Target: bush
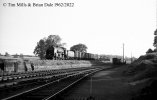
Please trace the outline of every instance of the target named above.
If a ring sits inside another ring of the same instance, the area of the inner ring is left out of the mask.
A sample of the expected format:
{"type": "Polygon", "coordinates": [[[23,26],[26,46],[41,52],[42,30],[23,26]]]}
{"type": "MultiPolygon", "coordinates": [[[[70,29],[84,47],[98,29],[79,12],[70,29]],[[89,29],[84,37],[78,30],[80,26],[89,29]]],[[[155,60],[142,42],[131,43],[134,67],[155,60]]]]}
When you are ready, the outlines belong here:
{"type": "Polygon", "coordinates": [[[146,53],[153,53],[153,50],[152,49],[148,49],[146,53]]]}
{"type": "Polygon", "coordinates": [[[146,55],[146,59],[154,59],[156,56],[157,55],[146,55]]]}

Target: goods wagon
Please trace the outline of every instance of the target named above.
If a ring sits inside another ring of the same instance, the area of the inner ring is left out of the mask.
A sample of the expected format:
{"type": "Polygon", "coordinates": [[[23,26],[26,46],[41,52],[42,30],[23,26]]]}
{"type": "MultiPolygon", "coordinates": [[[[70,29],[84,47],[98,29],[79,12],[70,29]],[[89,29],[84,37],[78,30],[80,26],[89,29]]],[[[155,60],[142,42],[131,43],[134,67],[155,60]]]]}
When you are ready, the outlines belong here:
{"type": "Polygon", "coordinates": [[[84,60],[85,60],[85,52],[81,52],[81,59],[84,60]]]}
{"type": "Polygon", "coordinates": [[[67,58],[65,59],[74,59],[74,51],[67,50],[67,58]]]}
{"type": "Polygon", "coordinates": [[[77,51],[73,52],[75,53],[74,56],[74,58],[80,60],[82,57],[81,52],[77,51]]]}
{"type": "Polygon", "coordinates": [[[49,47],[46,51],[46,59],[55,59],[60,60],[65,59],[69,59],[84,60],[95,60],[100,58],[100,56],[96,54],[82,52],[76,51],[66,50],[66,48],[60,47],[54,47],[53,46],[49,47]]]}
{"type": "Polygon", "coordinates": [[[85,60],[88,60],[89,58],[89,53],[85,53],[85,60]]]}
{"type": "Polygon", "coordinates": [[[113,64],[117,65],[122,64],[126,64],[126,61],[122,62],[123,61],[119,58],[113,58],[112,60],[113,64]]]}

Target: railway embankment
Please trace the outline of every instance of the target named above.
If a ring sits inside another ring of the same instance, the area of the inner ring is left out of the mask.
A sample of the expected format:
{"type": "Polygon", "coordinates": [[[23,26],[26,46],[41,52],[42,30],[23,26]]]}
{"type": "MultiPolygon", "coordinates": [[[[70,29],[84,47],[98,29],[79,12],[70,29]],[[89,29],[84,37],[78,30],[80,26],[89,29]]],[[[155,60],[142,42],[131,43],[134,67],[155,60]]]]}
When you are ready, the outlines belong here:
{"type": "Polygon", "coordinates": [[[26,58],[28,59],[22,58],[10,58],[4,57],[0,59],[1,60],[0,62],[1,66],[0,71],[0,75],[8,74],[13,73],[24,72],[35,71],[50,70],[59,69],[76,68],[85,67],[89,67],[97,65],[101,65],[104,63],[97,60],[46,60],[32,59],[26,58]]]}
{"type": "Polygon", "coordinates": [[[123,71],[123,75],[127,78],[127,82],[128,81],[131,86],[132,84],[132,90],[133,100],[156,100],[157,98],[156,94],[157,90],[156,91],[157,87],[157,55],[155,54],[148,54],[140,57],[125,69],[125,71],[123,71]]]}
{"type": "Polygon", "coordinates": [[[65,98],[65,100],[72,100],[76,98],[79,98],[88,100],[88,98],[92,97],[97,100],[144,100],[157,100],[157,94],[156,96],[157,90],[157,55],[145,55],[140,57],[130,65],[125,65],[117,67],[112,68],[114,69],[104,70],[100,72],[99,72],[88,78],[72,89],[65,93],[60,97],[65,98]]]}
{"type": "Polygon", "coordinates": [[[22,69],[19,68],[19,71],[25,71],[25,68],[26,66],[28,71],[32,71],[32,65],[34,68],[33,67],[34,71],[45,70],[58,69],[62,69],[73,68],[88,67],[95,66],[104,64],[103,62],[92,60],[35,60],[31,61],[27,61],[25,65],[27,65],[20,68],[22,69]]]}

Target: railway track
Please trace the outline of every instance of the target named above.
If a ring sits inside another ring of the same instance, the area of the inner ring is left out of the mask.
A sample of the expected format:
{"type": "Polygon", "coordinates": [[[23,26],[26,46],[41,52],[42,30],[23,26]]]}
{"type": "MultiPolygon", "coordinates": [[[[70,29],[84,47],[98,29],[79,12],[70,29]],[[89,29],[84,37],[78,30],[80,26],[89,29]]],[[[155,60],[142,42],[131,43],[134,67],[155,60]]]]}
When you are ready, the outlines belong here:
{"type": "MultiPolygon", "coordinates": [[[[44,78],[44,82],[43,79],[41,82],[42,84],[36,86],[35,88],[31,88],[28,90],[18,93],[15,95],[14,95],[7,97],[1,99],[5,100],[26,100],[31,99],[35,100],[33,99],[42,100],[48,100],[49,98],[53,98],[57,95],[70,87],[74,84],[76,83],[88,75],[89,75],[97,71],[103,69],[101,68],[93,68],[89,69],[81,69],[77,71],[63,73],[55,76],[48,76],[44,78]]],[[[31,87],[32,85],[33,84],[35,83],[30,83],[31,87]]],[[[38,85],[40,82],[37,82],[38,85]]],[[[27,88],[27,84],[26,87],[24,88],[27,88]]]]}
{"type": "Polygon", "coordinates": [[[22,73],[17,73],[4,75],[2,76],[1,74],[0,79],[0,81],[1,83],[8,82],[13,80],[17,80],[22,79],[35,77],[40,76],[44,76],[52,74],[64,73],[64,71],[62,70],[59,71],[55,70],[47,70],[45,71],[34,71],[22,73]]]}
{"type": "Polygon", "coordinates": [[[0,75],[0,84],[14,81],[24,79],[30,79],[36,77],[41,77],[50,75],[54,75],[64,73],[70,72],[78,70],[88,69],[85,67],[83,68],[79,68],[81,69],[76,68],[66,69],[62,69],[50,70],[38,71],[34,71],[19,73],[14,73],[8,74],[0,75]]]}

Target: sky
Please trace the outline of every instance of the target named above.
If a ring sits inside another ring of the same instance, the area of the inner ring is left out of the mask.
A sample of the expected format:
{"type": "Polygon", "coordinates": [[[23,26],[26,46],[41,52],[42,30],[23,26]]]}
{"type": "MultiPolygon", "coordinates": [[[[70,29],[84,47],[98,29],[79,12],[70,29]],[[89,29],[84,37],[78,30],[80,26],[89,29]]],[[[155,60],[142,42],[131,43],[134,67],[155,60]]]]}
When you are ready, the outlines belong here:
{"type": "Polygon", "coordinates": [[[125,56],[131,57],[131,52],[134,57],[139,57],[140,55],[144,55],[146,51],[150,48],[154,49],[153,45],[154,37],[154,32],[156,28],[156,0],[1,0],[0,3],[0,53],[4,55],[6,51],[10,54],[22,53],[23,54],[33,55],[34,48],[39,40],[50,35],[59,35],[62,39],[61,43],[66,43],[66,48],[70,50],[70,47],[79,43],[85,44],[88,47],[87,52],[97,54],[103,54],[122,55],[123,43],[125,48],[125,56]],[[11,7],[8,3],[16,4],[19,3],[24,3],[29,4],[38,3],[42,4],[47,3],[55,4],[53,3],[74,3],[74,7],[33,7],[31,4],[31,7],[11,7]],[[6,4],[6,6],[3,5],[6,4]]]}

